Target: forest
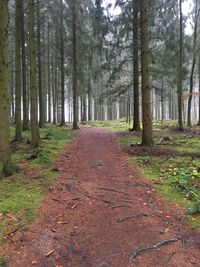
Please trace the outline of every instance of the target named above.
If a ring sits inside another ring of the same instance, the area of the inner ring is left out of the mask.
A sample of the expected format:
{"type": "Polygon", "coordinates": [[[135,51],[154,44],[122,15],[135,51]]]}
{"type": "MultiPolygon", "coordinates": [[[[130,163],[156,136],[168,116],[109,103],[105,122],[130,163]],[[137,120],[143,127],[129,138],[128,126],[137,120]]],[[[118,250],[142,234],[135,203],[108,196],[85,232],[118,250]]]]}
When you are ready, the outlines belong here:
{"type": "MultiPolygon", "coordinates": [[[[59,217],[58,224],[69,228],[85,214],[84,201],[89,201],[89,215],[96,214],[95,226],[104,221],[99,215],[110,218],[110,214],[104,215],[104,208],[97,205],[100,200],[110,208],[117,217],[116,224],[123,224],[133,220],[145,220],[150,223],[154,208],[149,196],[156,204],[156,209],[165,210],[169,222],[162,230],[158,229],[158,221],[164,224],[164,219],[157,218],[154,223],[155,231],[162,232],[166,237],[164,241],[153,242],[153,236],[147,236],[152,245],[145,241],[139,248],[129,253],[129,264],[139,255],[166,245],[178,246],[180,240],[188,242],[190,233],[187,223],[194,228],[200,229],[200,158],[199,154],[200,134],[200,0],[0,0],[0,243],[8,244],[0,252],[0,266],[6,266],[5,254],[9,254],[11,266],[87,266],[129,266],[125,259],[116,255],[116,259],[107,255],[104,263],[102,247],[102,261],[90,255],[92,263],[82,261],[87,253],[81,249],[80,255],[74,252],[76,245],[72,246],[68,256],[63,256],[51,246],[47,246],[44,255],[46,262],[40,262],[42,256],[36,256],[29,246],[25,246],[24,255],[30,254],[30,263],[25,260],[20,263],[20,252],[16,248],[12,249],[11,241],[15,243],[22,239],[26,226],[33,222],[39,208],[51,203],[49,213],[44,213],[50,220],[54,216],[59,217]],[[141,209],[138,198],[133,206],[129,205],[136,191],[144,201],[141,209]],[[65,209],[64,202],[67,202],[68,212],[62,216],[55,211],[60,204],[60,211],[65,209]],[[54,194],[46,205],[44,200],[47,192],[54,194]],[[67,191],[68,195],[62,196],[57,193],[59,185],[62,191],[67,191]],[[179,208],[175,211],[163,201],[168,201],[179,208]],[[72,220],[66,223],[66,214],[72,215],[77,211],[72,220]],[[108,200],[112,193],[123,195],[126,200],[116,196],[108,200]],[[122,213],[127,209],[133,207],[134,214],[122,213]],[[177,216],[183,216],[183,222],[178,226],[177,216]],[[179,240],[179,226],[182,227],[184,233],[179,240]],[[154,192],[160,192],[162,200],[158,200],[154,192]],[[129,158],[129,162],[124,161],[124,152],[129,158]],[[120,170],[113,158],[119,162],[120,170]],[[113,181],[111,177],[120,177],[113,181]],[[71,265],[66,264],[67,257],[71,265]],[[97,180],[102,178],[102,184],[97,180]],[[121,150],[117,150],[120,143],[121,150]],[[119,187],[114,183],[118,181],[119,187]]],[[[195,247],[191,247],[191,253],[184,248],[184,252],[172,258],[172,264],[178,260],[177,266],[191,266],[200,264],[195,247]],[[185,265],[181,261],[183,255],[188,256],[189,262],[185,265]]],[[[156,259],[150,258],[151,265],[141,261],[139,266],[160,266],[156,259]]],[[[107,237],[114,242],[119,229],[114,227],[113,234],[107,237]]],[[[41,221],[32,226],[43,231],[45,222],[41,221]]],[[[67,239],[63,230],[58,238],[74,242],[67,239]]],[[[57,228],[50,223],[52,233],[58,234],[57,228]]],[[[195,232],[198,237],[193,246],[200,244],[200,235],[195,232]]],[[[77,242],[82,247],[85,241],[81,237],[77,242]]],[[[55,245],[62,251],[63,241],[55,245]]],[[[126,242],[123,235],[119,248],[126,242]]],[[[125,246],[123,256],[128,252],[129,248],[125,246]]],[[[165,260],[172,252],[168,249],[165,260]]],[[[29,239],[41,237],[29,235],[29,239]]],[[[88,221],[85,227],[91,229],[88,221]]]]}
{"type": "Polygon", "coordinates": [[[5,175],[11,173],[11,166],[9,157],[9,136],[8,132],[9,122],[15,123],[15,141],[22,141],[22,132],[31,129],[31,145],[34,149],[39,146],[39,129],[50,123],[61,125],[73,122],[73,129],[78,128],[78,122],[119,119],[125,117],[128,122],[133,119],[132,130],[141,130],[140,121],[142,121],[143,136],[142,143],[149,146],[153,143],[152,134],[152,120],[177,120],[178,129],[182,130],[185,125],[190,127],[194,124],[200,124],[199,90],[200,78],[199,35],[199,1],[192,1],[184,8],[184,1],[151,1],[149,7],[145,0],[144,6],[136,1],[118,1],[109,3],[100,1],[58,1],[26,1],[2,1],[1,6],[1,99],[1,158],[3,162],[5,175]]]}

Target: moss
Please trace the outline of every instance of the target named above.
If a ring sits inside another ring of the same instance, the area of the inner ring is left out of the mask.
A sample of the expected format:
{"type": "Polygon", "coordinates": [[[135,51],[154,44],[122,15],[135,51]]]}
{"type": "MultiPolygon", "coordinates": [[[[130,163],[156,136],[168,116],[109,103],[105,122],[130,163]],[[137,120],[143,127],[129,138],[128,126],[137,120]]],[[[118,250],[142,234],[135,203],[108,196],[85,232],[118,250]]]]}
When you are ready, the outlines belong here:
{"type": "MultiPolygon", "coordinates": [[[[41,129],[41,142],[40,147],[37,152],[37,159],[28,159],[34,151],[31,150],[30,145],[26,143],[26,139],[30,139],[30,131],[23,133],[23,143],[17,145],[17,148],[12,155],[13,162],[21,169],[21,172],[17,173],[10,177],[2,180],[0,180],[0,227],[1,237],[6,234],[8,229],[12,224],[17,222],[20,228],[25,228],[27,223],[30,223],[34,218],[38,208],[41,204],[45,192],[55,180],[58,174],[51,172],[50,163],[54,161],[57,157],[61,148],[63,148],[75,135],[77,133],[64,127],[47,126],[49,127],[41,129]],[[8,220],[8,215],[12,213],[11,219],[8,220]],[[51,138],[47,140],[45,136],[49,136],[49,132],[51,138]],[[11,220],[13,216],[14,220],[11,220]]],[[[14,132],[11,126],[11,137],[13,137],[14,132]]]]}

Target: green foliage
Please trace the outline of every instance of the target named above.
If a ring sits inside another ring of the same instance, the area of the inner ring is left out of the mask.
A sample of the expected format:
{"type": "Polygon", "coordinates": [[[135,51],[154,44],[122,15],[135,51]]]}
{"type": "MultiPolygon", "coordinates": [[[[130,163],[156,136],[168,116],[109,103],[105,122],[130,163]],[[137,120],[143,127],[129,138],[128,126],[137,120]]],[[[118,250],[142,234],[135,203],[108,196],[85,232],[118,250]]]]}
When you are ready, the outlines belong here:
{"type": "Polygon", "coordinates": [[[137,161],[138,159],[138,163],[139,162],[144,164],[151,163],[151,157],[148,155],[143,155],[145,156],[138,157],[137,161]]]}
{"type": "Polygon", "coordinates": [[[127,131],[129,127],[131,126],[127,124],[125,118],[124,119],[116,120],[100,121],[93,121],[95,122],[91,121],[89,123],[90,125],[96,127],[105,128],[115,131],[119,132],[120,131],[127,131]]]}
{"type": "Polygon", "coordinates": [[[197,201],[192,207],[188,208],[188,213],[192,215],[199,214],[200,214],[200,201],[197,201]]]}
{"type": "Polygon", "coordinates": [[[196,180],[194,179],[200,179],[200,174],[193,168],[187,169],[179,168],[174,168],[172,169],[170,168],[168,173],[169,181],[178,189],[186,195],[186,197],[191,198],[193,197],[198,198],[198,189],[195,185],[194,181],[196,180]]]}

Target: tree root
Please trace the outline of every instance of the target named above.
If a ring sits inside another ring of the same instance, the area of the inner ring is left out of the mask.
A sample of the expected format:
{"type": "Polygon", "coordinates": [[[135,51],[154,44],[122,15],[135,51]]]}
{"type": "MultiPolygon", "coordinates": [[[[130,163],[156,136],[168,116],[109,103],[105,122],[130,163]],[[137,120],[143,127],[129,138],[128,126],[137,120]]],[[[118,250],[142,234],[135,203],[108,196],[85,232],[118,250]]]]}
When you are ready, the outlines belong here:
{"type": "Polygon", "coordinates": [[[150,247],[136,249],[135,251],[131,252],[130,256],[129,257],[129,262],[130,262],[139,255],[143,253],[145,253],[149,251],[151,251],[165,245],[169,245],[171,243],[176,242],[179,240],[177,239],[167,239],[169,240],[165,240],[161,241],[154,245],[150,247]]]}
{"type": "Polygon", "coordinates": [[[139,182],[126,182],[126,186],[135,187],[139,186],[144,187],[150,187],[148,184],[139,182]]]}
{"type": "Polygon", "coordinates": [[[128,196],[130,196],[128,193],[116,190],[117,189],[107,188],[98,188],[98,189],[106,191],[114,192],[122,194],[128,196]]]}
{"type": "Polygon", "coordinates": [[[144,216],[146,217],[150,215],[148,214],[143,212],[139,212],[131,216],[129,216],[123,217],[117,220],[117,223],[121,223],[130,219],[131,219],[144,216]]]}

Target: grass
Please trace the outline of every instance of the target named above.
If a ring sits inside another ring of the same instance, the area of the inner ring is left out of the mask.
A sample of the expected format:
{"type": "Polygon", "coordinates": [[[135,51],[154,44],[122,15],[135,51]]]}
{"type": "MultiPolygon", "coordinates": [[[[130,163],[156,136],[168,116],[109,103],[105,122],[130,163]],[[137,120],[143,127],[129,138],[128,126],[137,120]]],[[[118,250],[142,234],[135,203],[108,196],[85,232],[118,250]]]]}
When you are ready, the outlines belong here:
{"type": "MultiPolygon", "coordinates": [[[[38,208],[43,200],[44,194],[55,180],[57,176],[57,173],[51,171],[51,163],[57,159],[60,151],[74,136],[77,133],[65,127],[59,127],[48,125],[49,126],[40,130],[41,136],[41,143],[39,148],[35,150],[30,149],[30,144],[27,144],[27,140],[30,140],[30,134],[28,131],[23,133],[23,142],[20,144],[16,144],[12,145],[14,151],[12,154],[12,161],[19,167],[19,172],[10,177],[0,180],[0,242],[4,241],[4,236],[8,234],[10,230],[16,227],[19,229],[25,229],[27,224],[31,222],[34,218],[38,208]]],[[[11,138],[14,138],[14,130],[11,126],[11,138]]],[[[0,259],[0,267],[1,265],[1,257],[0,259]]]]}
{"type": "Polygon", "coordinates": [[[106,121],[93,121],[95,122],[91,121],[90,120],[89,125],[101,128],[105,128],[118,132],[122,131],[127,130],[132,126],[128,124],[125,119],[121,119],[119,120],[114,120],[110,121],[112,120],[106,121]]]}
{"type": "MultiPolygon", "coordinates": [[[[176,126],[175,122],[171,121],[166,121],[161,126],[160,122],[154,122],[154,138],[157,144],[161,136],[171,136],[174,141],[165,142],[150,149],[146,149],[141,147],[133,148],[133,154],[130,158],[130,162],[138,167],[138,169],[143,175],[156,182],[155,188],[165,199],[175,204],[185,208],[189,211],[186,216],[193,227],[200,229],[200,175],[199,171],[200,165],[199,151],[200,143],[199,134],[200,132],[198,128],[187,129],[187,132],[182,132],[170,131],[170,128],[176,126]],[[167,151],[166,155],[163,151],[167,151]],[[162,153],[158,154],[160,150],[162,153]]],[[[122,145],[126,149],[130,149],[130,145],[140,144],[141,140],[141,136],[137,133],[127,133],[125,134],[121,134],[119,140],[122,145]]],[[[94,126],[99,127],[105,127],[117,132],[122,131],[127,132],[128,127],[124,120],[117,120],[119,121],[107,122],[99,122],[94,126]]]]}

